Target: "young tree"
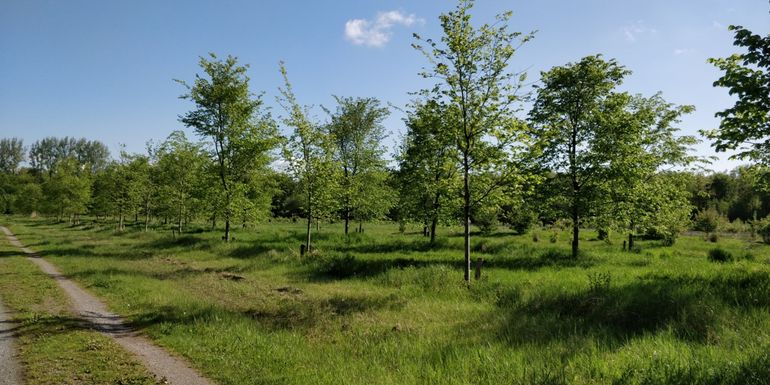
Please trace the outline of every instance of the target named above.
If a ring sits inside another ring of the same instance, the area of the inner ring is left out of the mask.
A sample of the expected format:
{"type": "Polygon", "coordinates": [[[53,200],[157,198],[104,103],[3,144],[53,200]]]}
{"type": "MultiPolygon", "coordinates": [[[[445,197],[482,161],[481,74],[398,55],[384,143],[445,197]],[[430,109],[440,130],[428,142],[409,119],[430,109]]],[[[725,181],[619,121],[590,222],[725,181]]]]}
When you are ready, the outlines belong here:
{"type": "Polygon", "coordinates": [[[346,98],[334,97],[338,104],[336,112],[330,113],[331,121],[328,125],[329,134],[335,139],[335,159],[341,170],[341,207],[344,223],[344,233],[348,234],[350,221],[354,216],[359,222],[359,232],[362,220],[382,217],[391,206],[385,176],[385,161],[383,157],[385,150],[383,143],[385,135],[382,123],[389,113],[388,109],[381,106],[379,100],[372,98],[346,98]]]}
{"type": "Polygon", "coordinates": [[[713,146],[718,151],[735,150],[739,151],[734,157],[741,159],[751,159],[766,164],[770,163],[770,34],[763,37],[753,33],[741,26],[730,26],[729,30],[735,32],[734,46],[745,48],[747,52],[724,58],[713,58],[708,60],[725,74],[714,83],[715,86],[728,88],[730,94],[737,97],[734,106],[723,111],[716,113],[716,117],[721,118],[720,127],[716,130],[702,132],[714,141],[713,146]]]}
{"type": "Polygon", "coordinates": [[[276,127],[269,115],[261,114],[262,97],[255,97],[249,90],[249,79],[246,73],[248,66],[239,66],[235,57],[229,56],[224,60],[220,60],[213,54],[208,58],[201,58],[199,63],[208,78],[197,75],[193,85],[178,81],[190,91],[181,97],[195,103],[195,108],[179,118],[182,123],[194,129],[197,134],[211,141],[211,154],[215,162],[221,190],[221,205],[225,223],[224,241],[230,241],[231,221],[236,213],[240,213],[249,202],[245,197],[249,176],[253,173],[264,172],[270,160],[270,152],[279,142],[276,127]]]}
{"type": "Polygon", "coordinates": [[[78,216],[86,210],[91,197],[91,181],[90,174],[81,170],[76,159],[72,158],[67,158],[56,163],[50,177],[45,180],[42,187],[49,213],[56,215],[58,221],[62,221],[65,214],[69,216],[69,222],[74,225],[78,220],[78,216]]]}
{"type": "Polygon", "coordinates": [[[607,133],[607,126],[601,124],[600,115],[603,109],[609,110],[613,104],[613,90],[629,72],[613,60],[605,61],[599,56],[587,56],[577,63],[571,63],[561,67],[556,67],[542,74],[541,85],[537,86],[537,95],[533,108],[530,113],[530,118],[539,129],[539,134],[544,144],[543,161],[555,171],[564,174],[568,177],[557,179],[566,183],[563,189],[567,207],[572,223],[572,256],[577,257],[579,245],[579,232],[581,220],[594,207],[600,196],[606,177],[601,175],[605,170],[603,159],[597,144],[607,133]]]}
{"type": "Polygon", "coordinates": [[[512,12],[507,12],[497,16],[496,22],[475,27],[471,22],[470,10],[474,4],[472,0],[461,0],[455,10],[439,16],[444,35],[439,42],[414,35],[418,42],[413,45],[426,56],[432,67],[421,74],[427,78],[438,79],[434,89],[422,91],[425,96],[431,95],[447,105],[458,116],[452,118],[453,125],[445,131],[452,138],[458,152],[463,182],[462,194],[463,208],[465,271],[465,281],[470,283],[470,243],[471,215],[473,207],[484,203],[485,199],[499,187],[516,183],[515,179],[523,176],[514,161],[522,159],[524,126],[514,115],[521,99],[516,93],[524,79],[523,73],[517,76],[507,69],[518,46],[531,39],[532,35],[508,31],[508,23],[512,12]],[[476,174],[496,175],[487,186],[474,186],[472,180],[476,174]]]}
{"type": "MultiPolygon", "coordinates": [[[[537,97],[529,117],[539,129],[538,134],[544,144],[543,163],[565,177],[554,179],[562,185],[555,192],[561,198],[572,222],[572,256],[578,257],[580,225],[588,218],[621,217],[627,219],[629,228],[639,223],[640,208],[644,206],[638,195],[640,186],[650,181],[662,166],[687,165],[695,159],[687,154],[689,146],[697,142],[691,137],[674,137],[678,129],[674,127],[682,115],[694,110],[691,106],[674,106],[666,102],[658,95],[647,98],[614,91],[630,72],[614,60],[605,61],[600,55],[586,57],[577,62],[554,68],[542,74],[542,85],[537,86],[537,97]]],[[[668,190],[660,189],[662,194],[668,190]]]]}
{"type": "Polygon", "coordinates": [[[293,128],[293,133],[286,144],[284,150],[284,156],[289,165],[289,170],[299,183],[304,199],[304,207],[307,223],[305,249],[310,251],[312,222],[314,218],[324,218],[336,209],[337,188],[338,184],[337,167],[333,159],[334,151],[334,138],[323,130],[321,126],[312,122],[309,118],[309,108],[301,106],[296,99],[283,62],[280,62],[280,70],[284,80],[284,87],[280,89],[281,96],[278,101],[286,111],[287,115],[284,119],[286,125],[293,128]]]}
{"type": "Polygon", "coordinates": [[[12,174],[16,173],[20,164],[23,160],[25,156],[25,148],[23,144],[23,140],[19,138],[2,138],[0,141],[0,173],[12,174]]]}
{"type": "Polygon", "coordinates": [[[167,138],[154,152],[157,159],[157,171],[155,183],[158,185],[159,199],[166,211],[167,215],[176,218],[177,230],[181,233],[183,228],[184,219],[195,205],[195,196],[196,190],[203,190],[203,168],[207,161],[206,155],[199,145],[188,141],[183,131],[174,131],[167,138]]]}
{"type": "Polygon", "coordinates": [[[435,243],[436,229],[439,222],[456,217],[453,212],[457,205],[453,202],[460,185],[456,177],[458,161],[457,152],[452,136],[447,134],[447,130],[451,130],[452,124],[449,120],[451,114],[446,111],[446,107],[434,100],[428,100],[424,102],[416,102],[406,118],[407,133],[397,158],[399,166],[397,175],[400,200],[399,205],[404,216],[418,221],[424,225],[424,233],[429,233],[431,243],[435,243]]]}

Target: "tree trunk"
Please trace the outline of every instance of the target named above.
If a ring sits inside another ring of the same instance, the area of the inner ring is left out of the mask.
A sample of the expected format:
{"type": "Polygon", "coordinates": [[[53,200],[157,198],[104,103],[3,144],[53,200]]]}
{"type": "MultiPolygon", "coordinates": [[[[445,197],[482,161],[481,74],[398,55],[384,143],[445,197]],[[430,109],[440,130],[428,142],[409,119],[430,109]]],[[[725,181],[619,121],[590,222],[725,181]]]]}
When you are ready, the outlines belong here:
{"type": "Polygon", "coordinates": [[[224,238],[225,242],[229,242],[230,240],[230,219],[228,218],[226,218],[225,223],[225,233],[224,238]]]}
{"type": "Polygon", "coordinates": [[[572,258],[577,258],[578,254],[579,246],[579,220],[578,213],[576,208],[574,208],[572,213],[573,227],[572,251],[572,258]]]}
{"type": "Polygon", "coordinates": [[[310,252],[311,236],[312,216],[308,215],[307,222],[306,235],[306,239],[305,246],[306,252],[310,252]]]}
{"type": "Polygon", "coordinates": [[[345,216],[344,231],[345,235],[348,235],[349,231],[349,227],[350,213],[349,209],[346,208],[345,212],[345,216]]]}
{"type": "Polygon", "coordinates": [[[123,231],[124,227],[124,217],[122,213],[122,211],[119,215],[118,231],[123,231]]]}
{"type": "Polygon", "coordinates": [[[471,200],[469,182],[469,162],[468,155],[465,153],[463,161],[463,180],[464,178],[463,193],[464,206],[463,208],[464,230],[464,256],[465,260],[464,267],[464,278],[467,284],[470,284],[471,262],[471,252],[470,237],[471,217],[470,213],[471,205],[471,200]]]}
{"type": "Polygon", "coordinates": [[[432,245],[435,241],[436,236],[437,220],[439,220],[435,217],[434,217],[431,223],[430,232],[430,242],[432,245]]]}

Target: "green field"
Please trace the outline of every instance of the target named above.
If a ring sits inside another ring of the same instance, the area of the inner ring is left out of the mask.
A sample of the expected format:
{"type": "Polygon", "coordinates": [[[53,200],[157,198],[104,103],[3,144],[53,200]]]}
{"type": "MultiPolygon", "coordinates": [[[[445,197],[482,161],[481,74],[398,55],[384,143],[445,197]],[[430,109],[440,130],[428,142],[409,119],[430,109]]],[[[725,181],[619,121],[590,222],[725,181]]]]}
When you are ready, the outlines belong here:
{"type": "Polygon", "coordinates": [[[462,277],[462,237],[459,229],[442,228],[436,244],[431,246],[415,227],[400,235],[395,224],[366,224],[364,233],[344,237],[340,224],[322,225],[313,254],[300,258],[298,249],[304,235],[302,223],[269,223],[235,232],[235,242],[221,242],[221,232],[201,229],[173,237],[170,230],[114,232],[114,224],[68,225],[16,217],[2,219],[21,241],[59,267],[61,271],[107,301],[111,309],[123,315],[157,343],[187,358],[207,376],[222,384],[460,384],[770,384],[770,245],[724,235],[715,244],[699,236],[682,236],[673,247],[664,247],[656,241],[638,240],[639,250],[624,253],[619,235],[611,244],[596,240],[594,233],[585,230],[579,259],[569,258],[569,234],[542,230],[522,236],[504,232],[473,237],[474,256],[486,259],[482,279],[466,287],[462,277]],[[710,262],[708,253],[718,247],[732,255],[733,262],[710,262]]]}

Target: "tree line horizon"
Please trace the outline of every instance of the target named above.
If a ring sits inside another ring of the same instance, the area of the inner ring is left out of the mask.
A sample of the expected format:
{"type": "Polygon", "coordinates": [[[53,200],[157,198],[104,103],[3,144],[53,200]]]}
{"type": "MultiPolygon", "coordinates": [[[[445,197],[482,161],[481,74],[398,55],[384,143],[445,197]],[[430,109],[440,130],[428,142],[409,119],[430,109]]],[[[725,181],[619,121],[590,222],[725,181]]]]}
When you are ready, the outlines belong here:
{"type": "Polygon", "coordinates": [[[283,81],[276,100],[284,111],[274,118],[264,107],[263,94],[255,95],[249,89],[248,65],[239,64],[236,57],[221,58],[212,53],[198,60],[202,71],[191,81],[177,80],[194,108],[179,115],[179,121],[198,135],[194,142],[182,131],[174,131],[161,142],[149,142],[146,155],[122,152],[113,160],[106,146],[97,140],[49,137],[35,141],[27,150],[21,138],[0,139],[0,189],[4,214],[40,213],[76,224],[82,214],[114,219],[119,232],[131,215],[148,230],[154,222],[173,223],[179,232],[196,219],[224,223],[223,241],[230,241],[232,229],[275,216],[306,219],[305,250],[312,250],[312,225],[325,221],[343,221],[345,233],[363,230],[363,222],[379,220],[421,224],[433,244],[438,226],[454,223],[463,226],[466,282],[470,280],[472,225],[489,232],[501,223],[525,233],[533,224],[566,226],[572,233],[572,258],[579,257],[580,228],[595,228],[604,240],[613,231],[657,237],[670,246],[682,231],[695,226],[710,232],[727,219],[755,223],[754,230],[764,228],[770,205],[767,186],[770,124],[770,36],[763,37],[733,25],[736,46],[748,52],[708,60],[725,74],[713,84],[737,96],[736,105],[716,114],[722,120],[719,129],[701,131],[717,151],[736,150],[735,158],[755,161],[730,173],[702,174],[707,159],[692,154],[697,137],[679,134],[678,123],[695,107],[668,103],[660,93],[648,96],[617,90],[631,71],[615,60],[596,54],[544,71],[530,93],[523,90],[527,73],[513,73],[508,67],[519,47],[532,41],[537,34],[509,31],[510,11],[499,14],[493,24],[471,24],[473,1],[465,0],[439,18],[443,34],[438,40],[415,35],[412,46],[427,59],[418,75],[434,83],[428,88],[410,91],[414,98],[405,110],[406,134],[396,150],[394,165],[386,160],[384,120],[391,112],[377,97],[335,97],[335,109],[323,108],[329,119],[317,121],[295,95],[285,63],[278,64],[283,81]],[[269,166],[277,159],[286,165],[283,171],[269,166]],[[279,126],[291,131],[286,137],[279,133],[279,126]]]}

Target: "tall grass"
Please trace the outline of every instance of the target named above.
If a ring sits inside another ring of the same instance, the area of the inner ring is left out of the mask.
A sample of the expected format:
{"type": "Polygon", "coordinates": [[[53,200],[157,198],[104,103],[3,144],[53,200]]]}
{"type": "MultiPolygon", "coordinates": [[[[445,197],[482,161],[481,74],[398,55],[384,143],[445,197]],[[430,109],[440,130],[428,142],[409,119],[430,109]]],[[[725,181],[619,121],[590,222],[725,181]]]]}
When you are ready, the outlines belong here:
{"type": "Polygon", "coordinates": [[[301,224],[271,223],[236,232],[236,242],[223,244],[218,233],[203,229],[173,238],[169,231],[115,233],[105,226],[75,227],[14,218],[11,228],[32,248],[41,251],[64,272],[107,300],[112,309],[128,317],[135,326],[163,345],[187,357],[206,374],[224,384],[451,384],[484,383],[539,384],[770,384],[770,277],[770,247],[725,235],[719,239],[719,247],[735,256],[752,255],[723,263],[712,263],[708,256],[714,245],[698,236],[680,238],[673,248],[641,239],[635,252],[621,252],[622,239],[607,243],[586,230],[581,257],[569,258],[569,239],[557,233],[554,242],[533,241],[533,236],[503,232],[473,237],[474,257],[484,258],[483,278],[467,287],[462,281],[462,238],[458,229],[444,228],[434,245],[412,228],[400,234],[397,224],[368,224],[365,234],[343,235],[341,225],[322,225],[312,253],[303,258],[298,255],[303,234],[301,224]]]}

